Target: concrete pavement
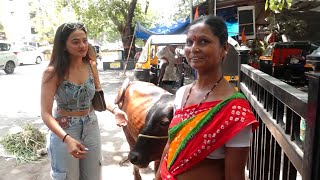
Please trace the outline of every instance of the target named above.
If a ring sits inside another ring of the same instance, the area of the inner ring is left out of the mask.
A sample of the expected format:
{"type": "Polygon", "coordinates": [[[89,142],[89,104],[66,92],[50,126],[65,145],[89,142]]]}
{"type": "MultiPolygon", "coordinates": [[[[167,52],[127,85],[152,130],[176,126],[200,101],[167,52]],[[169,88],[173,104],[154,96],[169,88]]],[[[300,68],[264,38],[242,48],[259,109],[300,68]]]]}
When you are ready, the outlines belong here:
{"type": "MultiPolygon", "coordinates": [[[[48,62],[43,62],[43,64],[34,66],[26,66],[18,67],[15,74],[8,76],[0,74],[0,81],[9,85],[5,88],[1,85],[0,93],[2,93],[6,93],[2,96],[0,95],[0,104],[2,111],[0,111],[0,138],[13,127],[29,122],[40,128],[42,131],[47,132],[47,128],[43,123],[40,116],[40,85],[42,73],[48,62]],[[5,95],[7,93],[16,94],[19,100],[18,102],[10,101],[11,97],[5,95]],[[10,102],[8,105],[3,102],[10,102]]],[[[103,160],[102,165],[102,180],[117,179],[124,180],[133,179],[133,165],[128,161],[121,166],[118,164],[128,156],[129,148],[121,128],[116,125],[114,117],[110,112],[97,112],[100,126],[101,135],[103,160]]],[[[50,163],[46,155],[39,162],[22,164],[17,164],[14,158],[11,158],[2,151],[0,146],[0,180],[49,180],[50,163]]],[[[106,100],[114,101],[118,89],[127,76],[132,76],[133,70],[126,71],[126,75],[123,74],[123,70],[111,70],[103,71],[102,61],[98,66],[101,84],[104,91],[106,100]]],[[[150,163],[149,168],[140,169],[143,180],[151,180],[154,178],[153,171],[153,163],[150,163]]],[[[193,81],[191,77],[187,77],[185,83],[189,83],[193,81]]]]}

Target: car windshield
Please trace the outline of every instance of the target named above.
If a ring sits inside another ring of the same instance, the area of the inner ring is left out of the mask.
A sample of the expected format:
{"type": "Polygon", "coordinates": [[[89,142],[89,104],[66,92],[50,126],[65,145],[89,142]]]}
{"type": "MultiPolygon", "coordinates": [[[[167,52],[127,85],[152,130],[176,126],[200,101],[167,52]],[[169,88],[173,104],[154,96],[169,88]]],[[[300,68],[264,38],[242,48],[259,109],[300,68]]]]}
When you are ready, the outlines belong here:
{"type": "MultiPolygon", "coordinates": [[[[150,57],[150,59],[154,59],[155,56],[157,51],[163,47],[170,45],[176,45],[180,47],[180,48],[177,49],[183,49],[184,44],[185,46],[186,39],[186,35],[184,34],[181,34],[177,35],[153,35],[149,37],[146,43],[142,49],[141,53],[138,60],[138,63],[143,63],[147,62],[148,58],[149,55],[150,57]]],[[[181,52],[181,50],[177,51],[180,52],[181,52]]]]}
{"type": "Polygon", "coordinates": [[[34,51],[37,49],[31,46],[14,46],[12,49],[15,51],[22,52],[30,51],[34,51]]]}
{"type": "Polygon", "coordinates": [[[6,43],[0,43],[0,51],[9,51],[11,46],[10,44],[6,43]]]}
{"type": "Polygon", "coordinates": [[[148,54],[147,50],[150,43],[150,39],[149,38],[145,45],[142,49],[140,56],[138,60],[139,63],[145,63],[146,62],[148,57],[147,58],[148,54]]]}

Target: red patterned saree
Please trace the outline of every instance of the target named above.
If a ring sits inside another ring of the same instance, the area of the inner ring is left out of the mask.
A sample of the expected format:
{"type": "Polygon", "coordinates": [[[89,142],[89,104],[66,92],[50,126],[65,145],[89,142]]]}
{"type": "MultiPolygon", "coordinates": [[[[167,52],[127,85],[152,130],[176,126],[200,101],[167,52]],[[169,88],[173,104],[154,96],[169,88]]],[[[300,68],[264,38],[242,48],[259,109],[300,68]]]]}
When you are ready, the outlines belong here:
{"type": "Polygon", "coordinates": [[[205,158],[215,150],[223,145],[240,131],[248,125],[252,125],[252,130],[256,130],[258,123],[254,116],[248,103],[243,94],[239,93],[235,93],[230,97],[222,101],[204,102],[199,108],[195,110],[197,105],[194,105],[184,108],[183,112],[181,109],[176,110],[174,117],[170,125],[169,130],[170,147],[160,167],[161,176],[163,180],[175,180],[175,176],[185,171],[205,158]]]}

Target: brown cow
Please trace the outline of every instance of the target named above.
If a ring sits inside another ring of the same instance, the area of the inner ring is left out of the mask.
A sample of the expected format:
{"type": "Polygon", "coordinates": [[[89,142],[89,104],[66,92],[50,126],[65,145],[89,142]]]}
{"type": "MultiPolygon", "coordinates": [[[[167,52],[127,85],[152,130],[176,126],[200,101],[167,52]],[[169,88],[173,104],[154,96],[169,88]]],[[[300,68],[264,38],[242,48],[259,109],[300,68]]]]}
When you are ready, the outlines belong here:
{"type": "Polygon", "coordinates": [[[118,93],[118,95],[115,101],[123,111],[127,113],[128,117],[128,121],[127,126],[123,127],[123,130],[130,148],[129,156],[128,157],[131,163],[135,164],[133,173],[135,180],[141,180],[141,178],[138,167],[147,167],[151,161],[155,161],[155,172],[157,171],[162,152],[167,140],[167,130],[173,116],[173,102],[174,96],[167,91],[151,83],[139,81],[131,81],[127,78],[118,93]],[[139,139],[145,142],[139,145],[141,147],[135,147],[136,143],[139,139]],[[144,153],[140,153],[141,149],[143,149],[144,153]],[[138,149],[138,151],[134,150],[138,149]]]}

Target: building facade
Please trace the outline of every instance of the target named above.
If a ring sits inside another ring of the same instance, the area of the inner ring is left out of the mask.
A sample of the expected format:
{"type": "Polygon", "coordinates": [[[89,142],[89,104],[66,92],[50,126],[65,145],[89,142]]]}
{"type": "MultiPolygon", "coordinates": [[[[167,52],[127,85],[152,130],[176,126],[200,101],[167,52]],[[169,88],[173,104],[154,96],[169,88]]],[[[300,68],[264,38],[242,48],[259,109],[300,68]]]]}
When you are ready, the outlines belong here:
{"type": "Polygon", "coordinates": [[[28,0],[0,0],[0,23],[2,24],[3,28],[3,32],[5,32],[7,40],[18,43],[23,41],[27,41],[32,38],[31,30],[31,26],[29,10],[29,5],[28,0]]]}

